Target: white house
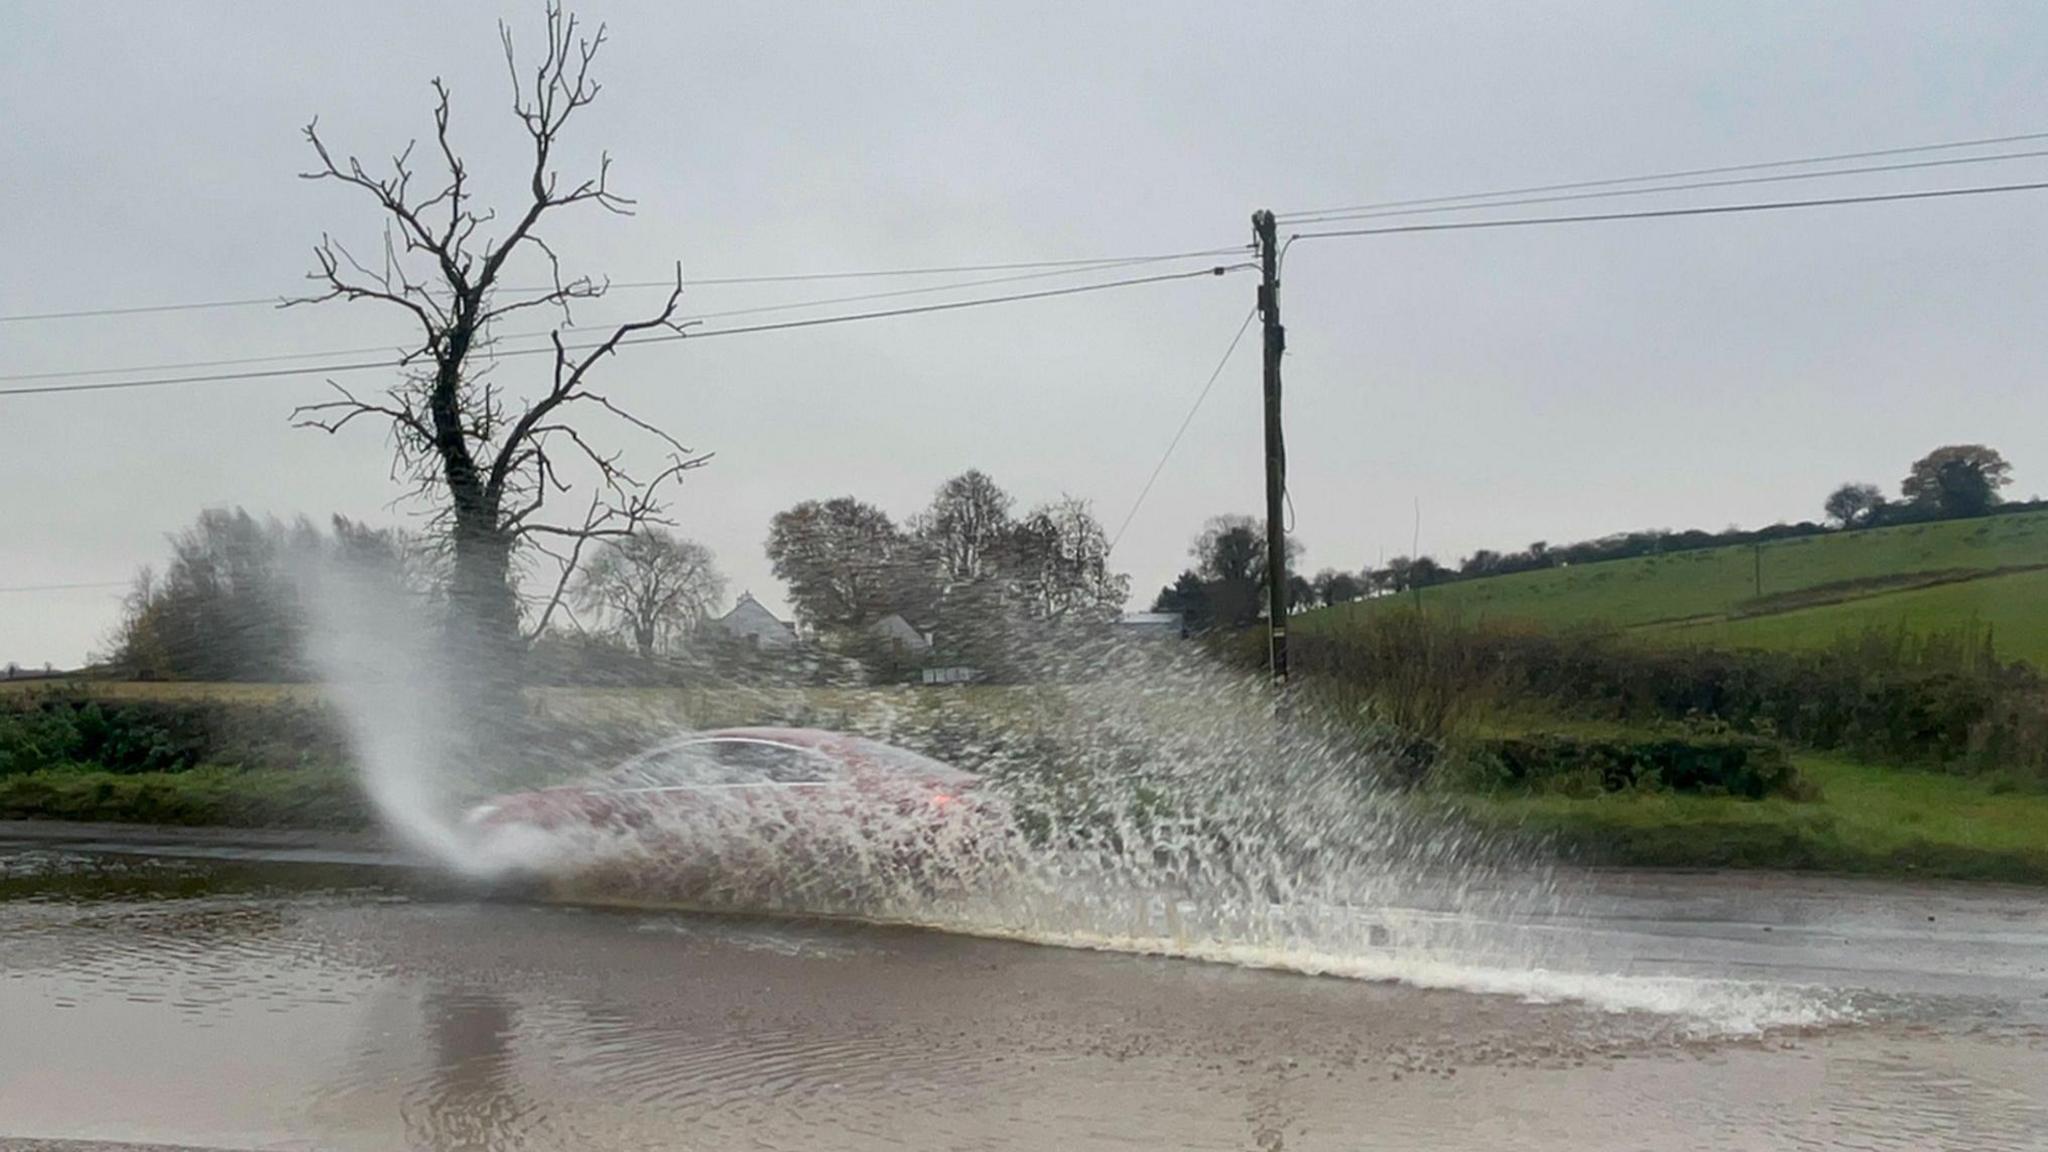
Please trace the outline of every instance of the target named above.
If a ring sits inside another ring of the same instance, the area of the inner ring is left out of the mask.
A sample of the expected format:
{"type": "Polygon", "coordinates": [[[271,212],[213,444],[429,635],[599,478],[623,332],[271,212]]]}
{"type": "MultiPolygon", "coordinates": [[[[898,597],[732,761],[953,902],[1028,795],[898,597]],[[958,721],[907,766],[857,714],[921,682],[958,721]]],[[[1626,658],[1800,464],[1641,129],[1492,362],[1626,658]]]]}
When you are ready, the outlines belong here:
{"type": "Polygon", "coordinates": [[[900,614],[893,613],[872,623],[867,629],[871,635],[885,642],[895,644],[911,654],[924,654],[932,648],[932,639],[918,630],[900,614]]]}
{"type": "Polygon", "coordinates": [[[1181,639],[1186,637],[1187,631],[1183,614],[1176,612],[1135,612],[1122,614],[1112,625],[1119,634],[1135,638],[1156,639],[1181,639]]]}
{"type": "Polygon", "coordinates": [[[784,649],[797,645],[797,635],[793,625],[777,617],[748,592],[743,592],[732,609],[722,616],[706,620],[701,627],[714,634],[764,649],[784,649]]]}

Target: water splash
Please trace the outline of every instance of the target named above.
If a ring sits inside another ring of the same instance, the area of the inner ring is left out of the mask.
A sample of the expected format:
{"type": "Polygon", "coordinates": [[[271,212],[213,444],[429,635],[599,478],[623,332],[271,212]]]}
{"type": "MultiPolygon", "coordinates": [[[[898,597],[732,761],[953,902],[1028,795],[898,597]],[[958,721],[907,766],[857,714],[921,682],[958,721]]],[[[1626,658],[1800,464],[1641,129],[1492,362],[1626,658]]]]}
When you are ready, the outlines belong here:
{"type": "Polygon", "coordinates": [[[426,607],[374,572],[338,562],[308,563],[294,573],[308,614],[307,657],[325,685],[351,747],[365,790],[388,829],[411,849],[468,876],[486,875],[494,868],[458,830],[453,815],[459,802],[462,758],[458,734],[466,725],[448,685],[452,682],[430,639],[436,632],[426,607]]]}
{"type": "MultiPolygon", "coordinates": [[[[1124,951],[1671,1015],[1708,1030],[1737,1032],[1825,1022],[1839,1013],[1808,992],[1725,981],[1625,974],[1626,958],[1592,956],[1572,926],[1573,892],[1535,851],[1465,825],[1425,800],[1384,785],[1377,752],[1308,712],[1277,717],[1269,691],[1183,647],[1083,645],[1046,658],[1036,687],[909,690],[732,691],[693,697],[703,716],[659,715],[658,697],[610,699],[642,732],[739,721],[820,724],[919,752],[983,777],[1004,812],[997,833],[975,811],[878,802],[857,811],[796,813],[714,796],[641,811],[629,825],[478,830],[460,817],[482,790],[476,764],[465,763],[420,615],[359,581],[327,574],[316,597],[313,655],[331,687],[380,813],[407,843],[465,876],[538,876],[556,895],[582,900],[850,917],[1056,945],[1124,951]]],[[[619,766],[581,762],[552,780],[602,789],[661,770],[658,756],[619,766]]]]}

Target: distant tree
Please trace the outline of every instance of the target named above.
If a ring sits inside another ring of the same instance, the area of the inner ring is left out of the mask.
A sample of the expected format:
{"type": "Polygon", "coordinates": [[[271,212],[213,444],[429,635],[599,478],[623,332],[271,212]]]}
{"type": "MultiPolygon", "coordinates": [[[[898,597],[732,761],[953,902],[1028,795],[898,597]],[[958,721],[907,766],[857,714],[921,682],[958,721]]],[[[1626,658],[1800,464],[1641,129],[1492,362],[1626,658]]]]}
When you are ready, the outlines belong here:
{"type": "Polygon", "coordinates": [[[1319,601],[1313,585],[1309,579],[1295,572],[1289,575],[1287,583],[1287,609],[1290,613],[1315,607],[1319,601]]]}
{"type": "Polygon", "coordinates": [[[172,559],[159,578],[145,571],[130,597],[116,658],[145,677],[201,680],[290,680],[302,677],[299,652],[304,623],[295,591],[286,571],[288,549],[303,544],[312,525],[289,526],[276,521],[260,521],[239,509],[206,509],[190,527],[171,537],[172,559]]]}
{"type": "Polygon", "coordinates": [[[331,517],[335,558],[359,574],[368,574],[425,603],[445,606],[449,589],[451,551],[444,538],[399,527],[375,528],[338,514],[331,517]]]}
{"type": "Polygon", "coordinates": [[[1457,577],[1455,571],[1442,565],[1433,558],[1425,555],[1414,559],[1409,568],[1409,581],[1411,587],[1427,587],[1452,581],[1457,577]]]}
{"type": "Polygon", "coordinates": [[[161,571],[143,567],[124,602],[123,616],[112,639],[112,663],[141,678],[240,681],[302,679],[305,673],[303,642],[306,627],[305,576],[316,565],[338,560],[396,594],[428,592],[446,581],[416,537],[395,529],[374,529],[336,515],[331,539],[308,520],[260,520],[239,508],[204,510],[188,528],[170,536],[171,558],[161,571]]]}
{"type": "Polygon", "coordinates": [[[909,525],[913,535],[932,544],[942,576],[949,586],[973,582],[993,576],[1005,541],[1012,528],[1010,510],[1014,501],[985,473],[972,469],[942,483],[927,510],[912,518],[909,525]]]}
{"type": "Polygon", "coordinates": [[[1215,625],[1216,621],[1210,605],[1208,587],[1199,574],[1191,570],[1183,570],[1172,585],[1162,588],[1152,604],[1152,611],[1179,613],[1190,631],[1206,631],[1215,625]]]}
{"type": "Polygon", "coordinates": [[[1445,567],[1430,556],[1414,557],[1398,556],[1387,562],[1387,567],[1375,574],[1380,585],[1390,591],[1399,592],[1451,581],[1459,577],[1454,570],[1445,567]]]}
{"type": "Polygon", "coordinates": [[[1394,557],[1374,574],[1380,587],[1388,591],[1397,593],[1408,590],[1412,584],[1412,571],[1415,561],[1404,555],[1394,557]]]}
{"type": "Polygon", "coordinates": [[[1998,490],[2011,483],[2011,466],[1997,451],[1982,445],[1963,444],[1940,447],[1916,462],[1901,485],[1901,495],[1907,502],[1936,507],[1943,516],[1956,517],[1980,515],[2001,500],[1998,490]]]}
{"type": "Polygon", "coordinates": [[[1461,576],[1477,576],[1494,574],[1501,566],[1503,557],[1497,552],[1489,549],[1478,549],[1462,562],[1459,569],[1461,576]]]}
{"type": "Polygon", "coordinates": [[[1358,600],[1364,593],[1366,587],[1359,577],[1349,573],[1326,568],[1316,574],[1312,582],[1317,601],[1324,606],[1333,606],[1358,600]]]}
{"type": "Polygon", "coordinates": [[[1109,540],[1086,499],[1067,496],[1037,507],[1012,526],[1004,553],[1006,574],[1028,619],[1040,621],[1112,619],[1120,612],[1129,594],[1129,576],[1109,569],[1109,540]]]}
{"type": "Polygon", "coordinates": [[[1238,627],[1258,619],[1264,602],[1261,590],[1264,578],[1264,534],[1256,520],[1243,516],[1213,517],[1189,550],[1202,583],[1207,615],[1215,626],[1238,627]]]}
{"type": "Polygon", "coordinates": [[[883,510],[848,496],[822,501],[808,500],[773,516],[766,550],[775,576],[789,587],[790,601],[804,622],[817,629],[840,630],[860,627],[889,614],[902,589],[902,561],[910,543],[883,510]]]}
{"type": "MultiPolygon", "coordinates": [[[[1196,572],[1208,587],[1209,606],[1219,626],[1243,626],[1262,617],[1268,604],[1265,588],[1267,572],[1265,522],[1249,516],[1228,515],[1211,518],[1190,549],[1196,572]]],[[[1290,562],[1300,556],[1300,543],[1290,537],[1287,545],[1290,562]]]]}
{"type": "Polygon", "coordinates": [[[1885,504],[1885,499],[1880,489],[1869,483],[1845,483],[1830,494],[1823,505],[1828,518],[1844,529],[1859,526],[1874,518],[1885,504]]]}
{"type": "Polygon", "coordinates": [[[660,650],[670,647],[700,621],[724,594],[726,580],[717,569],[712,552],[703,544],[651,527],[621,539],[606,541],[584,567],[575,590],[576,606],[596,616],[601,629],[629,640],[642,659],[650,659],[660,650]]]}

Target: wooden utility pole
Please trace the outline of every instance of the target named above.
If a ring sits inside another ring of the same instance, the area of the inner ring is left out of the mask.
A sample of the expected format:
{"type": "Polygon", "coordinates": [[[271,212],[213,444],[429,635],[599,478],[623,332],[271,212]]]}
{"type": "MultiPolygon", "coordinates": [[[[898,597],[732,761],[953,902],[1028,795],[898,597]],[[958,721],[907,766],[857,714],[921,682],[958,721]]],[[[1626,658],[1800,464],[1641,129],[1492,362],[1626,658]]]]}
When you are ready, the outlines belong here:
{"type": "Polygon", "coordinates": [[[1282,419],[1281,361],[1285,343],[1285,331],[1280,319],[1277,233],[1275,217],[1269,210],[1260,210],[1252,216],[1262,272],[1257,304],[1263,326],[1264,364],[1263,379],[1264,407],[1266,516],[1266,562],[1269,590],[1269,658],[1274,683],[1283,685],[1288,678],[1287,627],[1287,591],[1288,575],[1283,511],[1285,498],[1285,453],[1282,419]]]}

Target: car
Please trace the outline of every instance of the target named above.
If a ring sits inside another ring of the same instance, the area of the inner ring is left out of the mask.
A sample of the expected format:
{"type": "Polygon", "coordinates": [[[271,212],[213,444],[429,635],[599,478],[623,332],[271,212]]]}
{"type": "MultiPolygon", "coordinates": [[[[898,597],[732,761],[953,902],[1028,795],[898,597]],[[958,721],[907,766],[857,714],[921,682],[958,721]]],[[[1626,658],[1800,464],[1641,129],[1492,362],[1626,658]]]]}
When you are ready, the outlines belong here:
{"type": "Polygon", "coordinates": [[[559,887],[639,899],[787,902],[968,885],[1010,845],[1014,824],[1007,803],[980,777],[910,751],[866,738],[818,729],[754,727],[690,733],[657,746],[602,774],[571,784],[503,796],[470,810],[464,824],[488,855],[559,887]]]}

